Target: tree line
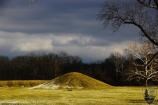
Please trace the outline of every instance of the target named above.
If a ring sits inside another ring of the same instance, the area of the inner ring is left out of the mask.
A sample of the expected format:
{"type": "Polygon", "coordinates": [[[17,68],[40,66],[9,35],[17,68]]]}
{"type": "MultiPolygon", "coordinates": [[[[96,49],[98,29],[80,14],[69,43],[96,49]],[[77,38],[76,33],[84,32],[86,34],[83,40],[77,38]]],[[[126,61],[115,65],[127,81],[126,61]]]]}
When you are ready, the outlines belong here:
{"type": "Polygon", "coordinates": [[[66,73],[73,72],[79,72],[90,76],[94,78],[110,84],[113,85],[142,85],[142,83],[136,80],[128,80],[128,74],[130,69],[134,67],[132,64],[133,59],[135,59],[133,55],[129,54],[125,56],[118,53],[114,53],[104,60],[99,62],[88,63],[84,63],[80,57],[68,55],[69,54],[64,53],[56,54],[53,53],[49,54],[34,54],[19,56],[17,56],[11,59],[9,57],[5,56],[0,56],[0,80],[50,80],[56,77],[66,73]]]}

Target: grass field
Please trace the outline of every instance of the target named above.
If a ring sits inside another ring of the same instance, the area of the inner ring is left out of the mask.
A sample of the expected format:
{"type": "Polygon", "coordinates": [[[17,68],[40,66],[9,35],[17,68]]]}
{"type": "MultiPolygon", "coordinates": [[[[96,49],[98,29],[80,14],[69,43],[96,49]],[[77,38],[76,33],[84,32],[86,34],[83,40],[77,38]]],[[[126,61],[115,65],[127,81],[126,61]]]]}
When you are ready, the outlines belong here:
{"type": "Polygon", "coordinates": [[[102,90],[74,90],[70,91],[66,90],[55,90],[37,89],[21,88],[17,88],[1,87],[0,90],[0,105],[146,105],[143,99],[143,88],[141,87],[115,87],[109,88],[102,90]]]}

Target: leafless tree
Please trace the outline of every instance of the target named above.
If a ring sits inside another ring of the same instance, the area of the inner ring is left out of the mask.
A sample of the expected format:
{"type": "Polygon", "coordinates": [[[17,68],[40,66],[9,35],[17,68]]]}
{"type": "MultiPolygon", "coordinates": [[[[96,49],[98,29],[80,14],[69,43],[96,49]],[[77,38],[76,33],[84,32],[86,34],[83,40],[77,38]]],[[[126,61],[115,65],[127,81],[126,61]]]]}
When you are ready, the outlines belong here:
{"type": "MultiPolygon", "coordinates": [[[[114,29],[118,29],[119,28],[123,25],[132,25],[136,27],[140,30],[140,34],[146,38],[148,40],[155,46],[158,47],[158,10],[158,6],[157,4],[158,0],[118,0],[106,0],[106,1],[102,9],[99,14],[99,18],[103,23],[105,25],[111,24],[114,28],[114,29]]],[[[158,51],[152,55],[152,56],[148,63],[147,62],[146,66],[150,65],[151,62],[153,62],[154,58],[158,56],[158,51]]]]}
{"type": "Polygon", "coordinates": [[[152,62],[148,65],[147,65],[155,51],[157,51],[157,47],[156,49],[151,43],[147,42],[146,42],[142,44],[140,44],[134,43],[130,44],[128,51],[130,53],[134,56],[135,56],[135,58],[133,62],[132,63],[132,64],[134,68],[129,69],[128,78],[130,80],[136,79],[139,80],[145,80],[146,87],[147,85],[148,87],[148,82],[149,80],[156,81],[158,80],[158,68],[157,63],[156,59],[157,61],[156,57],[153,62],[152,62]]]}
{"type": "MultiPolygon", "coordinates": [[[[155,45],[158,46],[158,37],[157,39],[158,33],[158,22],[157,17],[158,11],[155,11],[150,9],[146,9],[145,6],[142,5],[138,3],[134,0],[120,0],[118,3],[118,0],[109,0],[109,2],[105,2],[105,4],[102,9],[100,13],[99,12],[99,17],[104,24],[107,25],[107,23],[111,23],[115,28],[119,28],[121,26],[125,24],[128,24],[133,25],[139,29],[140,29],[142,35],[144,36],[155,45]]],[[[141,3],[141,0],[137,0],[140,1],[141,3]]]]}
{"type": "Polygon", "coordinates": [[[158,0],[137,0],[139,3],[147,7],[157,9],[158,11],[158,0]]]}
{"type": "Polygon", "coordinates": [[[110,55],[112,56],[110,56],[113,61],[114,65],[115,65],[116,77],[117,78],[118,78],[118,74],[122,73],[124,68],[125,59],[124,56],[117,52],[115,52],[110,55]]]}

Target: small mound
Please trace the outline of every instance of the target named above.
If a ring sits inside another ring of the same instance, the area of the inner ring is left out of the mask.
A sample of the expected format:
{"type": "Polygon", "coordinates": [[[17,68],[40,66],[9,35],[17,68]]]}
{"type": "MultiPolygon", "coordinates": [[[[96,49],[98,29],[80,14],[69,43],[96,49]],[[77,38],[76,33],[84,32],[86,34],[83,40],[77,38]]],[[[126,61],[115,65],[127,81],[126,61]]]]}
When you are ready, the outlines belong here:
{"type": "Polygon", "coordinates": [[[38,88],[53,89],[60,89],[65,88],[69,89],[73,88],[78,89],[101,89],[109,87],[111,85],[105,84],[105,83],[95,79],[86,75],[80,73],[74,72],[70,72],[72,73],[68,73],[61,76],[57,77],[54,79],[50,81],[49,81],[46,83],[33,87],[34,88],[38,88]]]}

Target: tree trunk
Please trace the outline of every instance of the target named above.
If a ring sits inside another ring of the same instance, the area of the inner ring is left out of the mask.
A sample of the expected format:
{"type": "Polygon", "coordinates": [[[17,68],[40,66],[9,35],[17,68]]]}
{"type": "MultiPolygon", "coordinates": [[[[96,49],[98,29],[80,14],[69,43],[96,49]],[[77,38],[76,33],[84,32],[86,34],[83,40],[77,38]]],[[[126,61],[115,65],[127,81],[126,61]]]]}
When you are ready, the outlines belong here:
{"type": "Polygon", "coordinates": [[[148,87],[148,79],[146,79],[145,84],[146,87],[148,87]]]}

